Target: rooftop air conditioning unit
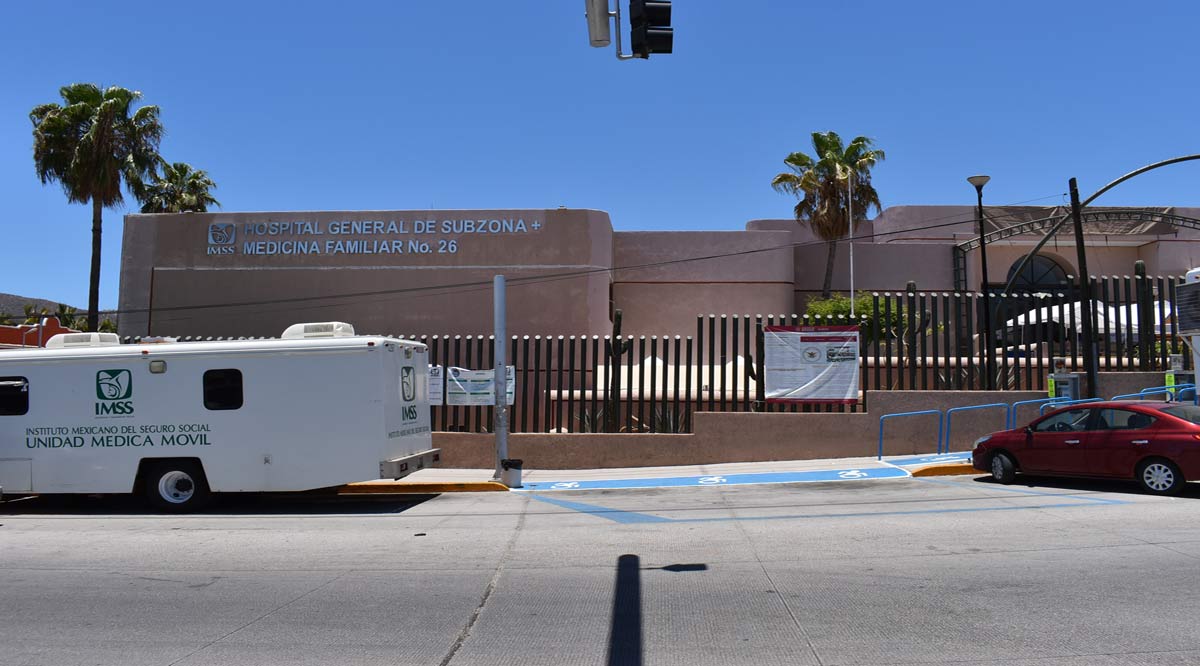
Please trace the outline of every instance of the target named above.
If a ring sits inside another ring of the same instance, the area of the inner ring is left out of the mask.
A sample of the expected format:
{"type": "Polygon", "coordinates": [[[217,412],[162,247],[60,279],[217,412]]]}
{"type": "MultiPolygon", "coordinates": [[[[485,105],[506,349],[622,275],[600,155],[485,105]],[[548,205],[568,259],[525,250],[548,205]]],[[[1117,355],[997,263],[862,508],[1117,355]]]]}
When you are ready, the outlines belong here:
{"type": "Polygon", "coordinates": [[[85,332],[87,333],[70,333],[53,335],[46,343],[46,348],[51,349],[89,347],[120,346],[120,339],[118,335],[113,333],[85,332]]]}
{"type": "Polygon", "coordinates": [[[342,322],[321,322],[319,323],[302,323],[289,326],[282,334],[281,339],[304,339],[350,337],[355,336],[355,331],[352,325],[342,322]]]}

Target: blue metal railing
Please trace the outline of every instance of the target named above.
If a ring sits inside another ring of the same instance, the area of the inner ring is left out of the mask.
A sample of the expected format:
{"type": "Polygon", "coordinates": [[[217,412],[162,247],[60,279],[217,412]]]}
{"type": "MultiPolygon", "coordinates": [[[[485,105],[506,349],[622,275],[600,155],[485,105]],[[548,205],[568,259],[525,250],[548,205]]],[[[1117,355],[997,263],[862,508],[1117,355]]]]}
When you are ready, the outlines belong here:
{"type": "Polygon", "coordinates": [[[1061,397],[1043,398],[1039,399],[1013,402],[1010,408],[1006,424],[1009,430],[1015,428],[1016,424],[1018,409],[1023,406],[1030,405],[1064,401],[1067,399],[1061,397]]]}
{"type": "MultiPolygon", "coordinates": [[[[887,414],[880,417],[877,459],[883,459],[884,420],[892,418],[922,415],[938,415],[937,447],[937,454],[949,453],[952,428],[952,418],[954,413],[981,409],[1005,409],[1005,427],[1011,429],[1016,427],[1017,411],[1021,406],[1040,404],[1039,416],[1046,414],[1048,410],[1074,405],[1106,401],[1104,398],[1094,398],[1071,400],[1060,397],[1019,401],[1011,403],[993,403],[952,408],[944,411],[933,409],[887,414]]],[[[1179,399],[1184,392],[1191,391],[1194,402],[1200,401],[1196,384],[1180,384],[1173,386],[1152,387],[1144,389],[1138,393],[1115,396],[1112,400],[1137,399],[1152,395],[1165,393],[1179,399]]]]}
{"type": "Polygon", "coordinates": [[[940,444],[943,432],[944,415],[941,410],[932,409],[898,413],[884,415],[880,417],[878,449],[877,459],[881,461],[883,454],[884,421],[891,418],[921,415],[936,415],[938,418],[938,429],[937,433],[938,451],[940,454],[940,444]]]}
{"type": "MultiPolygon", "coordinates": [[[[946,410],[945,421],[945,453],[950,453],[950,440],[952,424],[952,417],[954,413],[975,410],[991,408],[1005,408],[1005,423],[1007,424],[1012,407],[1007,403],[990,403],[979,405],[957,407],[946,410]]],[[[942,443],[939,439],[937,454],[943,453],[942,447],[942,443]]]]}
{"type": "Polygon", "coordinates": [[[1191,390],[1195,396],[1196,390],[1195,384],[1181,384],[1172,386],[1149,387],[1134,394],[1124,394],[1113,397],[1112,400],[1117,400],[1140,399],[1148,396],[1164,394],[1168,396],[1168,400],[1177,400],[1181,397],[1177,394],[1191,390]]]}

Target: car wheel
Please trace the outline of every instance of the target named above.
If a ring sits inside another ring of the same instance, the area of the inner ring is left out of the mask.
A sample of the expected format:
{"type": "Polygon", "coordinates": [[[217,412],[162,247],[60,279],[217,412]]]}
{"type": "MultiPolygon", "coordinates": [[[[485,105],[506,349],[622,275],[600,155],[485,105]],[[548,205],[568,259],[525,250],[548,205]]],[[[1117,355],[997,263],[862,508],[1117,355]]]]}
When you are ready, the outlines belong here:
{"type": "Polygon", "coordinates": [[[179,513],[195,510],[206,504],[211,496],[200,465],[187,461],[167,461],[154,464],[149,470],[144,481],[145,498],[155,509],[166,512],[179,513]]]}
{"type": "Polygon", "coordinates": [[[1158,458],[1147,460],[1140,464],[1137,470],[1137,479],[1143,489],[1152,494],[1163,495],[1173,495],[1178,494],[1184,485],[1185,481],[1178,467],[1173,463],[1165,459],[1158,458]]]}
{"type": "Polygon", "coordinates": [[[999,483],[1004,484],[1011,484],[1015,478],[1016,468],[1013,460],[1007,453],[995,453],[991,460],[990,466],[992,478],[999,483]]]}

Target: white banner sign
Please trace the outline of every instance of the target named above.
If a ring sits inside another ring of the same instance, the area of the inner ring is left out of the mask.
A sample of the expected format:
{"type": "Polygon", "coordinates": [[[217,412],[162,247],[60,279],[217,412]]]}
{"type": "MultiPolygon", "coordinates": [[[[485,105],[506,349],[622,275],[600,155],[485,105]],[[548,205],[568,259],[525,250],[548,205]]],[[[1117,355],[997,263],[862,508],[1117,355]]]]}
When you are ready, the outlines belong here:
{"type": "Polygon", "coordinates": [[[859,330],[853,326],[766,326],[764,332],[765,396],[768,402],[798,402],[844,404],[857,403],[859,390],[859,330]]]}
{"type": "MultiPolygon", "coordinates": [[[[446,405],[490,406],[495,404],[493,384],[495,374],[494,370],[469,370],[450,366],[446,375],[446,405]]],[[[506,400],[508,405],[513,405],[515,397],[515,366],[506,366],[506,400]]]]}
{"type": "Polygon", "coordinates": [[[428,367],[429,377],[428,385],[429,395],[429,401],[431,406],[439,406],[445,404],[445,393],[444,370],[443,366],[437,366],[431,365],[428,367]]]}

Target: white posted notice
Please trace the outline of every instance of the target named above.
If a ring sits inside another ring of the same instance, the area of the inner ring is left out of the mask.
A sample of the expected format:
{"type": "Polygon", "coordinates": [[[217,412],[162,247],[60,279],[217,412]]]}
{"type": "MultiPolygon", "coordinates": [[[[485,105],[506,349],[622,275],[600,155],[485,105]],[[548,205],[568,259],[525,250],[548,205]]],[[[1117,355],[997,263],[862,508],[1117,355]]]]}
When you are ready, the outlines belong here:
{"type": "MultiPolygon", "coordinates": [[[[449,367],[446,378],[446,405],[483,406],[491,406],[495,404],[493,385],[495,370],[470,370],[454,367],[449,367]]],[[[515,367],[510,365],[506,367],[506,398],[508,406],[514,404],[515,394],[515,367]]]]}
{"type": "Polygon", "coordinates": [[[445,404],[445,394],[444,367],[439,365],[428,365],[429,378],[428,385],[430,406],[440,406],[445,404]]]}
{"type": "Polygon", "coordinates": [[[764,333],[765,396],[768,402],[797,402],[835,404],[857,404],[859,389],[859,332],[856,326],[765,326],[764,333]]]}

